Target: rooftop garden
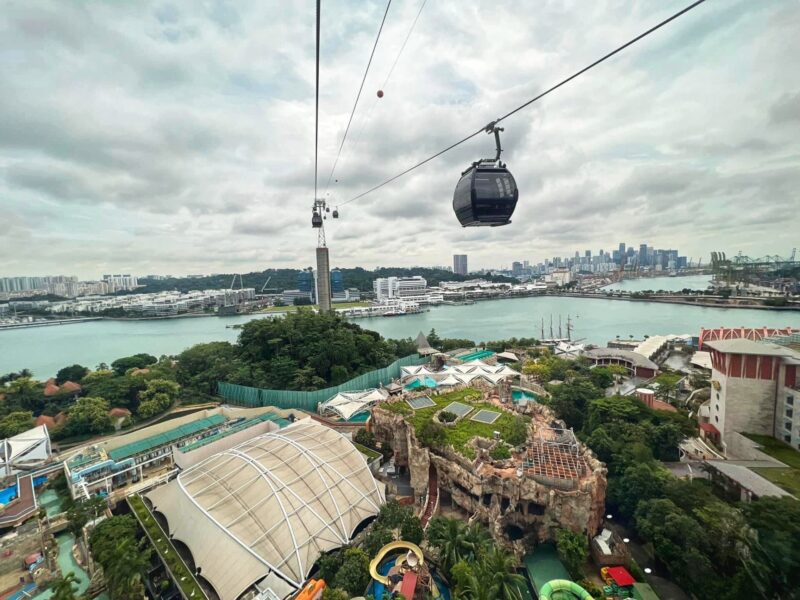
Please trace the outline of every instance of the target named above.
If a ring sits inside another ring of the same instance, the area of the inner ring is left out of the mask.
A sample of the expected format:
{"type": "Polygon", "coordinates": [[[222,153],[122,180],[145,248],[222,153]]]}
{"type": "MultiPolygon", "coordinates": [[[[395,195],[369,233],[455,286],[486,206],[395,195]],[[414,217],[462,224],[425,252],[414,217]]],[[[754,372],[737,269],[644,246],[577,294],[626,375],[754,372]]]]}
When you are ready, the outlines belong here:
{"type": "Polygon", "coordinates": [[[202,599],[206,597],[190,569],[179,555],[168,536],[160,526],[140,496],[133,495],[128,497],[128,501],[135,514],[164,563],[173,576],[175,583],[179,585],[185,597],[202,599]]]}
{"type": "Polygon", "coordinates": [[[404,400],[382,403],[381,408],[404,416],[406,421],[413,426],[418,440],[429,446],[444,446],[451,445],[455,451],[473,460],[476,456],[475,450],[467,444],[475,437],[492,439],[495,431],[499,432],[502,440],[514,446],[523,443],[526,438],[527,428],[530,418],[505,411],[493,404],[483,401],[483,393],[473,387],[462,390],[430,397],[436,406],[414,410],[404,400]],[[453,402],[460,402],[472,406],[474,410],[453,426],[439,426],[433,420],[433,416],[453,402]],[[500,413],[500,417],[493,423],[489,424],[469,420],[480,408],[500,413]]]}
{"type": "Polygon", "coordinates": [[[775,468],[771,467],[753,468],[752,470],[795,496],[800,497],[800,452],[782,441],[768,436],[748,433],[743,434],[760,445],[762,451],[787,465],[787,468],[775,468]]]}

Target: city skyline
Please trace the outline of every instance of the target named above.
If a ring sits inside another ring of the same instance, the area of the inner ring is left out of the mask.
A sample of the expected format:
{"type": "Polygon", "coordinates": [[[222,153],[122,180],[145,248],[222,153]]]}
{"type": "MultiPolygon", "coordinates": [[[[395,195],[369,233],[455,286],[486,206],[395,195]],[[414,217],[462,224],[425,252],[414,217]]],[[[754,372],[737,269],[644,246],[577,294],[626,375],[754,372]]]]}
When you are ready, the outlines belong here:
{"type": "MultiPolygon", "coordinates": [[[[278,21],[269,7],[257,5],[212,11],[201,5],[166,7],[23,3],[9,6],[0,17],[0,53],[5,91],[0,106],[0,211],[3,215],[0,255],[5,273],[51,272],[63,263],[83,279],[107,272],[168,273],[256,271],[266,266],[302,268],[313,262],[315,240],[307,216],[313,193],[313,7],[287,4],[278,21]]],[[[795,4],[734,2],[705,5],[505,123],[503,156],[519,182],[520,200],[510,227],[461,229],[451,212],[452,191],[464,167],[494,149],[491,139],[483,135],[360,201],[340,206],[341,218],[327,227],[332,265],[355,266],[441,264],[454,248],[466,249],[473,270],[511,262],[519,256],[554,256],[567,246],[602,248],[609,238],[646,239],[656,247],[679,246],[688,257],[732,247],[754,256],[791,251],[800,225],[795,191],[800,183],[797,147],[800,124],[800,70],[786,67],[800,49],[800,11],[795,4]],[[610,84],[622,92],[608,96],[610,84]]],[[[328,177],[383,9],[377,5],[327,9],[321,51],[320,186],[334,206],[459,138],[664,18],[675,7],[638,3],[570,9],[557,5],[522,13],[516,3],[495,3],[491,21],[480,20],[478,8],[444,2],[427,6],[379,102],[376,96],[418,7],[415,3],[392,6],[340,165],[328,191],[328,177]],[[504,57],[502,75],[487,55],[504,57]]]]}

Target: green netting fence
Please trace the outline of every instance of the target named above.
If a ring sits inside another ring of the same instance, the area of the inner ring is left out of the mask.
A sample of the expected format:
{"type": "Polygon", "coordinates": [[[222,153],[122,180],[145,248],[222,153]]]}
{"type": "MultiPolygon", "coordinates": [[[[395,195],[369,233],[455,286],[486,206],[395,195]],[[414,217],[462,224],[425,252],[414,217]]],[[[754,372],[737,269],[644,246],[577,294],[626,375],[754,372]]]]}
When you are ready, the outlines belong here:
{"type": "Polygon", "coordinates": [[[233,404],[249,407],[273,406],[284,409],[297,409],[316,412],[318,405],[340,392],[355,391],[378,387],[400,377],[401,367],[424,364],[428,359],[415,354],[397,360],[387,367],[363,374],[340,385],[310,392],[300,391],[278,390],[257,388],[222,382],[218,382],[218,394],[233,404]]]}

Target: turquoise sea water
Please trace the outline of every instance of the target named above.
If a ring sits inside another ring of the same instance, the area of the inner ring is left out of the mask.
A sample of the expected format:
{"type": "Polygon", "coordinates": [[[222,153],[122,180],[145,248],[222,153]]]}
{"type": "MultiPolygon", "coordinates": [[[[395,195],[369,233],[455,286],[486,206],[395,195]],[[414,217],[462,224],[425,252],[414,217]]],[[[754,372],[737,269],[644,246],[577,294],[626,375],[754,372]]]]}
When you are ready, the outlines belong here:
{"type": "MultiPolygon", "coordinates": [[[[480,342],[512,337],[540,337],[544,321],[544,336],[549,338],[551,317],[554,335],[559,336],[559,316],[561,320],[561,335],[566,336],[566,320],[569,315],[573,325],[573,337],[602,345],[616,336],[624,337],[676,333],[698,335],[700,327],[741,326],[789,326],[800,328],[800,313],[742,309],[708,308],[671,304],[544,296],[480,302],[470,305],[437,307],[423,313],[393,318],[379,317],[353,320],[361,326],[376,331],[387,337],[408,338],[435,328],[440,336],[465,338],[480,342]]],[[[243,323],[263,316],[249,315],[233,317],[188,318],[144,321],[92,321],[78,324],[0,331],[0,374],[29,367],[39,379],[54,375],[61,367],[77,363],[94,368],[100,362],[110,363],[117,358],[140,352],[156,355],[177,353],[194,344],[219,340],[236,341],[239,331],[225,326],[243,323]]],[[[654,289],[700,287],[708,278],[699,276],[624,281],[616,286],[625,289],[654,289]]]]}

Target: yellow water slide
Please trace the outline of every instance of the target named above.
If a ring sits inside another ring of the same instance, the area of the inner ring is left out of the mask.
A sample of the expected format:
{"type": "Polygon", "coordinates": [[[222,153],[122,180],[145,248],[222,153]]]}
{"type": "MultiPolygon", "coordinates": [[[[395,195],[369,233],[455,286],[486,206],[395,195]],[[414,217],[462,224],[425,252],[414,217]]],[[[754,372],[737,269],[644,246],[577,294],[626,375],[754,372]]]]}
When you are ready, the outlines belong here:
{"type": "Polygon", "coordinates": [[[404,550],[412,552],[416,556],[418,564],[421,567],[424,563],[424,555],[420,548],[415,544],[404,541],[396,541],[383,546],[369,564],[369,572],[371,577],[376,581],[383,584],[384,586],[388,586],[390,582],[387,576],[381,575],[377,572],[378,567],[386,555],[397,550],[404,550]]]}

